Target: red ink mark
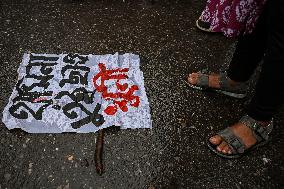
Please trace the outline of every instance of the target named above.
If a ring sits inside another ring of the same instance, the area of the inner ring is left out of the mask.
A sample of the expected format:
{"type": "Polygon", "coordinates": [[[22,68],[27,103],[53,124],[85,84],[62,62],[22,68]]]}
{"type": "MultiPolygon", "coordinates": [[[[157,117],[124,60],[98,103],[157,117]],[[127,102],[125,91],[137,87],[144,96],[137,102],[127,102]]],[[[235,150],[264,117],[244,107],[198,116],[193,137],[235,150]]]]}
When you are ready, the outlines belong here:
{"type": "Polygon", "coordinates": [[[124,91],[128,88],[128,84],[127,83],[123,84],[121,84],[117,82],[116,85],[119,90],[124,91]]]}
{"type": "Polygon", "coordinates": [[[114,103],[118,105],[120,109],[124,112],[127,112],[128,111],[127,102],[126,100],[123,100],[119,101],[114,101],[114,103]]]}
{"type": "Polygon", "coordinates": [[[114,115],[117,111],[117,107],[115,106],[109,106],[104,110],[104,112],[109,115],[114,115]]]}
{"type": "Polygon", "coordinates": [[[127,83],[123,84],[119,84],[120,80],[128,79],[127,73],[129,70],[129,68],[115,69],[111,69],[107,70],[105,65],[102,63],[98,64],[100,71],[98,74],[93,77],[93,84],[97,91],[102,93],[102,97],[107,100],[113,100],[113,104],[109,105],[104,111],[105,113],[109,115],[114,115],[117,111],[119,107],[123,112],[127,112],[128,110],[128,104],[133,107],[138,107],[140,103],[140,100],[138,96],[134,96],[134,92],[139,89],[137,85],[134,85],[129,88],[129,86],[127,83]],[[116,85],[117,89],[121,92],[113,93],[109,93],[104,82],[107,80],[116,80],[116,85]],[[97,84],[97,82],[100,78],[100,85],[97,84]]]}
{"type": "Polygon", "coordinates": [[[35,103],[48,100],[46,97],[40,97],[32,100],[34,101],[32,102],[36,102],[35,103]]]}

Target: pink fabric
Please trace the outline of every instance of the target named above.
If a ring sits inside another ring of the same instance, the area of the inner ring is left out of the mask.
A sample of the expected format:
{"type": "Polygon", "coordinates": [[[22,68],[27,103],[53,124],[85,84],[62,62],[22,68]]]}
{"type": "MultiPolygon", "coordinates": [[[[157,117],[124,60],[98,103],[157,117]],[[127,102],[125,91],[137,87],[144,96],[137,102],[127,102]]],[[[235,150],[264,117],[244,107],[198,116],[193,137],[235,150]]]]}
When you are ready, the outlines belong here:
{"type": "Polygon", "coordinates": [[[258,18],[262,10],[266,0],[207,0],[207,4],[201,15],[201,20],[211,23],[210,30],[217,32],[223,32],[224,35],[228,37],[235,37],[239,35],[247,34],[252,32],[256,24],[258,18]]]}

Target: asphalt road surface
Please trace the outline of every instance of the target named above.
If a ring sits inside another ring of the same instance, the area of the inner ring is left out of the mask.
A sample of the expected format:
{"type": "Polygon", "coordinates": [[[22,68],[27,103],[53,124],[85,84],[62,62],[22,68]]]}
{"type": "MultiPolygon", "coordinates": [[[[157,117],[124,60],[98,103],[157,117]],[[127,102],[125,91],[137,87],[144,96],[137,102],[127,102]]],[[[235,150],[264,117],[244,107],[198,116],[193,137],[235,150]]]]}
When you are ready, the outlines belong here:
{"type": "MultiPolygon", "coordinates": [[[[17,81],[17,70],[23,54],[27,52],[42,53],[64,53],[69,52],[85,54],[99,54],[132,52],[141,55],[141,68],[144,74],[146,89],[150,103],[153,129],[125,130],[111,130],[106,133],[104,155],[105,173],[101,176],[96,175],[93,157],[97,133],[83,134],[29,134],[19,131],[10,131],[0,121],[0,188],[28,188],[48,188],[63,189],[74,188],[99,189],[104,188],[109,189],[144,188],[148,189],[171,188],[277,188],[283,187],[283,173],[284,169],[283,158],[283,134],[284,116],[283,109],[275,118],[275,135],[269,144],[250,153],[238,160],[230,160],[222,159],[211,153],[204,143],[210,134],[224,128],[238,120],[244,113],[249,97],[245,100],[236,100],[216,94],[200,92],[187,87],[186,80],[188,73],[204,69],[217,72],[227,67],[235,47],[235,40],[226,38],[219,34],[209,34],[198,30],[195,26],[195,20],[199,17],[206,0],[170,0],[166,1],[118,0],[21,0],[0,0],[0,116],[17,81]]],[[[250,85],[250,97],[253,93],[256,74],[250,85]]]]}

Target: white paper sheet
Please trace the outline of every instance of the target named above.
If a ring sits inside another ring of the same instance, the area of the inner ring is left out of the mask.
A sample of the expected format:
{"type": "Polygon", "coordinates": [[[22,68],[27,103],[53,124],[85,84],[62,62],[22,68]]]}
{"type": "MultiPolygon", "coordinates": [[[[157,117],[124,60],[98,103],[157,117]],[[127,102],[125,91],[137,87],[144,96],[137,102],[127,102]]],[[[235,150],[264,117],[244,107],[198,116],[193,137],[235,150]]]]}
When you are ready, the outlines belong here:
{"type": "Polygon", "coordinates": [[[106,128],[110,126],[119,126],[122,128],[152,128],[149,103],[144,86],[144,80],[142,71],[140,69],[140,60],[138,55],[128,53],[121,55],[117,53],[113,55],[109,54],[105,55],[53,54],[32,54],[24,54],[22,62],[18,70],[18,82],[15,87],[7,105],[4,110],[2,120],[8,129],[20,128],[29,133],[51,133],[74,132],[82,133],[95,132],[102,128],[106,128]]]}

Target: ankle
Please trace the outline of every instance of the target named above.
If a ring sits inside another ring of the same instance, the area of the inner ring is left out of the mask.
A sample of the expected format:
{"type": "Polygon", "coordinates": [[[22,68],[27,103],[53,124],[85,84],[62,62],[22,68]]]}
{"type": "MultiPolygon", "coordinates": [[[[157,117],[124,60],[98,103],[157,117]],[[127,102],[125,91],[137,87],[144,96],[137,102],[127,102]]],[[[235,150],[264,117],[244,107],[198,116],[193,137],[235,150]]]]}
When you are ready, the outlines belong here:
{"type": "Polygon", "coordinates": [[[238,82],[233,80],[229,78],[229,84],[233,87],[234,87],[240,84],[242,82],[238,82]]]}

